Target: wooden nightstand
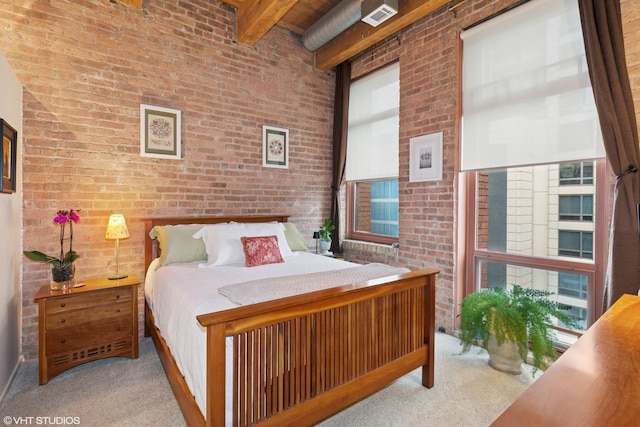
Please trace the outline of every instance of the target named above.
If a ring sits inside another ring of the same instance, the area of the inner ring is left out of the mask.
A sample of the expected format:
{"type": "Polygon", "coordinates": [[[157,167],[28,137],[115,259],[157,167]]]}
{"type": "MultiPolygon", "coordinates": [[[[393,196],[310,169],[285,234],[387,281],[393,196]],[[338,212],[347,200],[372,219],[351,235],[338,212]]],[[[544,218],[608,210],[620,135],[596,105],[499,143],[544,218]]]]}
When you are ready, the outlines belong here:
{"type": "Polygon", "coordinates": [[[39,304],[39,381],[41,385],[46,384],[48,380],[68,369],[83,363],[103,358],[118,356],[134,358],[138,358],[138,315],[137,286],[141,283],[134,274],[119,280],[99,279],[84,281],[85,285],[65,291],[51,291],[48,286],[41,287],[34,299],[39,304]]]}

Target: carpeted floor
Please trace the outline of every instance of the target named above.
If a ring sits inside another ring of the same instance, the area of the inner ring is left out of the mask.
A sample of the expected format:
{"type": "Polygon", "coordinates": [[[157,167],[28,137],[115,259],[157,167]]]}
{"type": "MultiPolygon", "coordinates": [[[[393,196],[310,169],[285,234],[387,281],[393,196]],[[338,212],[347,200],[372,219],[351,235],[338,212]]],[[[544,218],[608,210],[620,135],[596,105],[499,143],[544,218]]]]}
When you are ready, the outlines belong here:
{"type": "MultiPolygon", "coordinates": [[[[38,386],[37,360],[26,361],[21,367],[4,401],[0,403],[0,415],[4,425],[146,426],[185,426],[184,422],[150,338],[140,340],[140,357],[136,360],[121,358],[105,359],[76,367],[54,378],[46,386],[38,386]]],[[[523,373],[517,376],[502,374],[487,366],[488,355],[480,350],[461,355],[459,341],[450,335],[436,334],[436,376],[434,389],[425,389],[420,384],[420,369],[412,372],[378,393],[324,421],[320,426],[385,426],[407,426],[460,427],[487,426],[505,409],[534,381],[530,367],[523,365],[523,373]]]]}

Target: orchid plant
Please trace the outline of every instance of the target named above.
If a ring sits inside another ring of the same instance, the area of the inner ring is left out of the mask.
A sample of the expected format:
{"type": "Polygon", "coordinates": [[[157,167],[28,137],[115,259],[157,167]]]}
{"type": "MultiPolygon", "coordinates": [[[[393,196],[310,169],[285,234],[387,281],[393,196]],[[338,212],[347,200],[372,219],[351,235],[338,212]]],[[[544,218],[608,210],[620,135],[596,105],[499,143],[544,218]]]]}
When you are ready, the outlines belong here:
{"type": "Polygon", "coordinates": [[[73,224],[80,221],[79,210],[72,209],[68,211],[59,210],[53,219],[53,223],[60,226],[60,253],[59,257],[54,257],[43,253],[39,251],[25,251],[23,252],[26,257],[34,261],[49,263],[56,267],[67,264],[70,264],[80,257],[72,248],[73,234],[73,224]],[[65,253],[64,250],[64,241],[69,239],[69,251],[65,253]],[[69,237],[65,239],[65,230],[67,223],[69,227],[69,237]]]}

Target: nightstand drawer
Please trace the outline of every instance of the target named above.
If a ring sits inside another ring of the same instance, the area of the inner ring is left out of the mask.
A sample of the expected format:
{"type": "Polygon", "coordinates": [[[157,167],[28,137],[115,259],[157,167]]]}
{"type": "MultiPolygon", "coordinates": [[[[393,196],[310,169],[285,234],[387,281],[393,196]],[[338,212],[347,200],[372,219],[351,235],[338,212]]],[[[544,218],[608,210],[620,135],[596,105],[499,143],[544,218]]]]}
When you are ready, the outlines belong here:
{"type": "Polygon", "coordinates": [[[99,322],[90,323],[72,328],[68,328],[51,331],[46,333],[46,351],[47,355],[53,355],[57,353],[65,353],[77,349],[100,344],[102,342],[114,341],[123,337],[132,336],[133,332],[132,328],[131,315],[110,319],[99,322]]]}
{"type": "Polygon", "coordinates": [[[93,309],[97,306],[108,305],[118,302],[131,301],[133,297],[132,287],[122,287],[124,288],[109,289],[83,294],[72,295],[65,297],[60,297],[53,299],[45,300],[45,314],[48,316],[52,314],[73,310],[87,308],[93,309]]]}
{"type": "Polygon", "coordinates": [[[65,328],[78,326],[87,323],[99,322],[108,319],[112,319],[122,317],[130,319],[132,314],[132,307],[131,303],[125,300],[124,302],[108,305],[100,306],[93,309],[65,311],[47,316],[45,322],[45,329],[48,331],[65,328]]]}

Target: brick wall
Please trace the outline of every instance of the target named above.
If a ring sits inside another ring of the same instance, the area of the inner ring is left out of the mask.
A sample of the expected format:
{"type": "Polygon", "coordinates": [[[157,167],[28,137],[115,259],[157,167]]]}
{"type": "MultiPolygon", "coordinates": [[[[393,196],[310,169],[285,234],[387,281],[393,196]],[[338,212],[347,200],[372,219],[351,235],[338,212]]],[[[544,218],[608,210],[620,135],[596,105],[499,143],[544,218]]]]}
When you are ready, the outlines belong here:
{"type": "Polygon", "coordinates": [[[359,231],[363,231],[367,232],[371,231],[371,184],[367,182],[358,184],[356,198],[356,210],[357,214],[354,226],[359,231]]]}
{"type": "MultiPolygon", "coordinates": [[[[195,0],[184,2],[157,0],[145,2],[143,11],[107,0],[0,0],[0,47],[24,86],[24,176],[24,249],[58,253],[57,228],[50,222],[58,209],[81,208],[82,222],[74,227],[74,249],[79,252],[78,275],[87,278],[105,276],[114,253],[114,242],[103,240],[108,218],[113,211],[125,214],[131,238],[120,242],[121,270],[143,277],[143,226],[139,219],[147,215],[167,215],[288,213],[310,239],[312,231],[329,212],[332,116],[334,87],[332,74],[313,70],[313,57],[289,31],[276,28],[252,48],[234,42],[235,11],[215,1],[195,0]],[[142,102],[182,110],[182,161],[140,157],[139,107],[142,102]],[[262,167],[262,124],[290,129],[290,169],[268,169],[262,167]]],[[[32,299],[38,288],[48,283],[49,265],[23,261],[23,352],[30,358],[37,352],[37,309],[32,299]]]]}

